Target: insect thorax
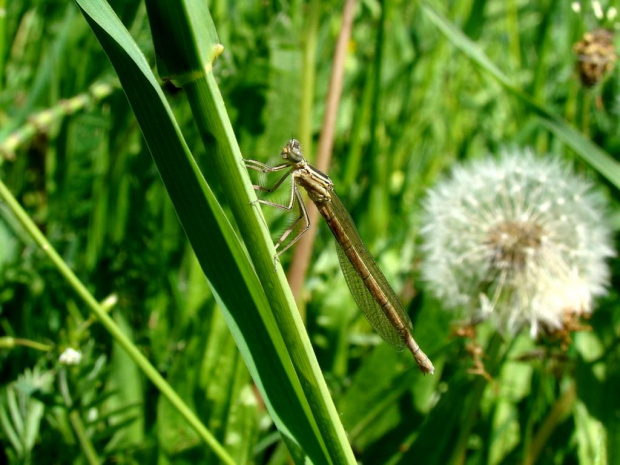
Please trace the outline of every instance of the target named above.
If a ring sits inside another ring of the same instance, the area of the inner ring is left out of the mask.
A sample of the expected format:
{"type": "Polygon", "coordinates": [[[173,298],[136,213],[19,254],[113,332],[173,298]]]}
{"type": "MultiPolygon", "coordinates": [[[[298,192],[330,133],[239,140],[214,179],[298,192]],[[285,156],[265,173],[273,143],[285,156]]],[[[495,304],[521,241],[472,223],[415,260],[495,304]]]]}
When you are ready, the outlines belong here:
{"type": "Polygon", "coordinates": [[[331,200],[331,193],[333,190],[333,184],[330,178],[326,175],[317,170],[315,170],[310,167],[307,167],[295,173],[296,180],[308,193],[309,198],[316,203],[322,203],[331,200]]]}

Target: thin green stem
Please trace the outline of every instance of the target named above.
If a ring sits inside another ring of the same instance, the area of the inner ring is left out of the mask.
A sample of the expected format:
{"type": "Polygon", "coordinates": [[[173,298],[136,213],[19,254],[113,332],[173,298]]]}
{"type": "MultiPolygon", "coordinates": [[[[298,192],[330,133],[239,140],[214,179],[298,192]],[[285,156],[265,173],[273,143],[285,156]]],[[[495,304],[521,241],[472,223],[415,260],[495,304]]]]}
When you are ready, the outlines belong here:
{"type": "Polygon", "coordinates": [[[386,155],[379,152],[380,142],[384,130],[381,118],[383,113],[383,107],[385,103],[383,96],[382,81],[384,61],[384,50],[386,46],[386,39],[389,35],[386,30],[391,6],[391,2],[385,0],[381,1],[381,14],[376,36],[375,49],[375,57],[373,71],[373,80],[374,86],[372,97],[370,120],[370,140],[367,148],[371,155],[372,165],[370,173],[371,183],[374,187],[370,191],[370,196],[368,209],[369,215],[368,229],[373,231],[368,233],[370,237],[385,237],[389,220],[388,212],[390,212],[387,190],[390,162],[386,155]]]}
{"type": "MultiPolygon", "coordinates": [[[[466,454],[470,435],[480,408],[480,403],[482,399],[485,388],[489,383],[486,378],[480,376],[475,382],[473,388],[470,392],[470,400],[466,403],[467,409],[463,417],[459,431],[459,435],[456,441],[451,458],[448,463],[455,465],[459,465],[465,463],[466,454]]],[[[486,357],[485,368],[490,375],[494,376],[498,362],[502,343],[502,338],[497,332],[493,334],[485,352],[486,357]]]]}
{"type": "Polygon", "coordinates": [[[69,419],[72,427],[88,463],[92,465],[101,463],[92,444],[89,440],[83,423],[78,411],[74,410],[69,413],[69,419]]]}
{"type": "Polygon", "coordinates": [[[234,465],[234,461],[222,446],[200,421],[196,416],[133,343],[124,333],[68,266],[37,227],[10,192],[4,183],[0,179],[0,200],[4,201],[27,232],[45,253],[68,283],[87,306],[94,313],[105,328],[159,390],[188,422],[209,447],[216,453],[223,463],[234,465]]]}
{"type": "Polygon", "coordinates": [[[16,338],[14,340],[14,345],[19,346],[27,347],[44,352],[48,352],[52,350],[54,346],[47,344],[42,343],[35,341],[30,340],[26,339],[16,338]]]}
{"type": "Polygon", "coordinates": [[[312,143],[312,119],[314,103],[316,72],[316,53],[318,29],[321,6],[321,2],[317,0],[313,0],[308,7],[308,18],[304,32],[303,55],[303,67],[300,117],[298,138],[306,149],[307,154],[313,154],[312,143]]]}
{"type": "Polygon", "coordinates": [[[538,430],[536,432],[531,442],[527,455],[524,459],[524,465],[531,465],[535,464],[543,448],[558,425],[569,413],[573,407],[577,396],[576,387],[573,382],[566,390],[560,398],[556,402],[538,430]]]}
{"type": "Polygon", "coordinates": [[[94,83],[87,91],[68,99],[59,101],[56,105],[36,113],[30,115],[25,123],[14,131],[0,142],[0,156],[4,157],[9,160],[13,160],[17,150],[27,144],[36,134],[41,132],[43,128],[48,128],[61,120],[67,116],[73,114],[99,102],[112,94],[117,89],[117,85],[110,83],[108,79],[94,83]]]}
{"type": "Polygon", "coordinates": [[[582,132],[584,136],[589,137],[589,118],[592,98],[591,97],[591,92],[586,90],[582,93],[583,99],[582,97],[581,122],[582,132]]]}
{"type": "Polygon", "coordinates": [[[510,37],[509,44],[511,63],[513,69],[517,70],[522,68],[521,57],[521,50],[519,28],[519,17],[518,12],[519,7],[516,0],[511,0],[506,3],[506,28],[510,37]]]}
{"type": "Polygon", "coordinates": [[[59,389],[64,400],[66,406],[69,411],[69,419],[74,432],[77,437],[80,446],[89,464],[93,465],[101,462],[92,443],[89,438],[83,422],[78,410],[74,408],[72,399],[69,390],[69,384],[67,378],[67,370],[64,368],[60,370],[58,378],[59,382],[59,389]]]}
{"type": "Polygon", "coordinates": [[[0,91],[4,89],[4,85],[5,81],[4,77],[5,75],[5,57],[7,56],[6,49],[6,23],[7,17],[6,4],[6,0],[0,0],[0,91]]]}

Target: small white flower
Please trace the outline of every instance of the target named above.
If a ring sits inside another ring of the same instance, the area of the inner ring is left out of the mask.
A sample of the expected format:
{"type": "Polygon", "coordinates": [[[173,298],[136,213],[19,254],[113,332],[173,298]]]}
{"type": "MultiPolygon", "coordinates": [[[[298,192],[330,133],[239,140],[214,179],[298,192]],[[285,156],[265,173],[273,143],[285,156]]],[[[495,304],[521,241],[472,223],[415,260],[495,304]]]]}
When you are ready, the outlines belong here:
{"type": "Polygon", "coordinates": [[[427,196],[425,207],[422,274],[430,289],[442,302],[446,308],[463,310],[472,321],[490,318],[502,329],[514,332],[526,325],[533,336],[541,330],[562,329],[567,318],[591,312],[593,297],[605,294],[609,276],[606,259],[614,254],[611,244],[611,234],[604,221],[605,204],[601,196],[592,191],[591,184],[576,176],[556,158],[539,159],[526,151],[506,153],[498,160],[480,160],[454,170],[450,179],[442,180],[427,196]]]}
{"type": "Polygon", "coordinates": [[[59,363],[65,365],[75,365],[79,364],[82,358],[81,352],[69,347],[63,351],[63,352],[59,357],[59,363]]]}

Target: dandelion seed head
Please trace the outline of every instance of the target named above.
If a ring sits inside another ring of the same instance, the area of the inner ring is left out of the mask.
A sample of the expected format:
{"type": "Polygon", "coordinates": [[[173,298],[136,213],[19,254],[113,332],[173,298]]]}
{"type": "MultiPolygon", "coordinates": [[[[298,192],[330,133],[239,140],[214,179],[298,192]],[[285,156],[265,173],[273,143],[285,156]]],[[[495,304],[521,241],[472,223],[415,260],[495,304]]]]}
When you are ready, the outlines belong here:
{"type": "Polygon", "coordinates": [[[503,154],[498,160],[481,160],[454,170],[451,177],[440,182],[426,197],[423,235],[424,241],[422,271],[424,281],[446,308],[460,310],[473,319],[492,319],[502,330],[515,331],[526,325],[533,336],[543,329],[561,329],[567,315],[582,315],[592,311],[592,299],[605,293],[609,277],[606,259],[614,254],[611,244],[611,233],[604,223],[604,199],[593,190],[589,183],[573,174],[570,169],[555,158],[537,159],[528,151],[515,151],[503,154]]]}

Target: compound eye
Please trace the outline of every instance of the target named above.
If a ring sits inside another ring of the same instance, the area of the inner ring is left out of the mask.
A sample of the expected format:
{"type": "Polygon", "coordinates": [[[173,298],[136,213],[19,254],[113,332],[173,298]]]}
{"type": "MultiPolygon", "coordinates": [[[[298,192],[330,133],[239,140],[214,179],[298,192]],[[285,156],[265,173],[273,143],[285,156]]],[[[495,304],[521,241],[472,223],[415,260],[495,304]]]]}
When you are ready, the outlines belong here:
{"type": "Polygon", "coordinates": [[[289,141],[289,145],[291,154],[291,160],[296,161],[301,161],[304,157],[302,152],[301,151],[301,145],[297,139],[292,139],[289,141]]]}
{"type": "Polygon", "coordinates": [[[300,142],[295,139],[291,139],[287,145],[287,158],[292,161],[296,163],[303,160],[303,154],[301,148],[300,142]]]}

